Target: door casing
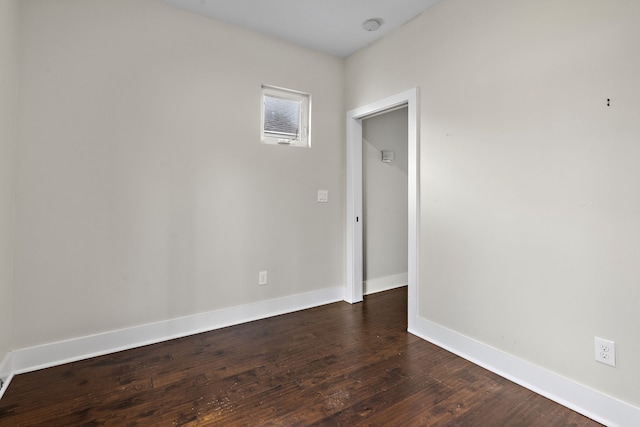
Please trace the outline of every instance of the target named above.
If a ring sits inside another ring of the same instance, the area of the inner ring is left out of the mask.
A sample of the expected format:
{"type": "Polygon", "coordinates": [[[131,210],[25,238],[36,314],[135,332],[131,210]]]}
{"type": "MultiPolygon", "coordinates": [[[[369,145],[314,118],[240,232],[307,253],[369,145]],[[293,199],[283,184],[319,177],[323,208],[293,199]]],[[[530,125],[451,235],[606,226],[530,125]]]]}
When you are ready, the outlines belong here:
{"type": "Polygon", "coordinates": [[[346,158],[347,162],[346,215],[346,256],[347,276],[344,300],[353,304],[363,301],[363,218],[362,131],[362,120],[377,115],[406,106],[408,110],[408,254],[408,306],[409,328],[417,315],[418,253],[419,184],[418,108],[418,89],[414,88],[354,109],[347,112],[347,149],[346,158]]]}

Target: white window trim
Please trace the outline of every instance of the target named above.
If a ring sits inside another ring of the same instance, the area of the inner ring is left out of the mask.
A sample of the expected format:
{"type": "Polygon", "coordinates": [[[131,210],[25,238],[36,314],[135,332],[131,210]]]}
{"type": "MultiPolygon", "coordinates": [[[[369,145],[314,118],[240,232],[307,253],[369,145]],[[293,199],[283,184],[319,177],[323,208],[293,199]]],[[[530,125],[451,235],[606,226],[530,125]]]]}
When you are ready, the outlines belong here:
{"type": "Polygon", "coordinates": [[[311,95],[304,92],[273,86],[265,85],[261,85],[261,142],[265,144],[278,145],[282,145],[294,147],[311,147],[311,95]],[[301,131],[297,137],[292,139],[271,136],[265,133],[264,126],[265,128],[265,104],[264,99],[265,95],[300,102],[300,127],[301,131]]]}

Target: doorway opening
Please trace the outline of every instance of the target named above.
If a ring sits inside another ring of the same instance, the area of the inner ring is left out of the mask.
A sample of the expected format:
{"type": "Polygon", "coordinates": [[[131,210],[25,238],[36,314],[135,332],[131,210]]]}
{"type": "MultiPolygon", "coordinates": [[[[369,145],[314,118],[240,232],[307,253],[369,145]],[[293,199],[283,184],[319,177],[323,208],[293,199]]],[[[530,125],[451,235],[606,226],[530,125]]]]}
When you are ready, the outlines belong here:
{"type": "Polygon", "coordinates": [[[407,199],[408,161],[408,110],[406,106],[363,119],[363,219],[363,294],[367,295],[400,287],[407,287],[408,212],[407,199]]]}
{"type": "Polygon", "coordinates": [[[408,310],[409,329],[417,315],[418,251],[418,135],[417,87],[406,91],[357,108],[347,113],[347,212],[346,216],[347,242],[347,283],[344,300],[353,304],[363,300],[363,180],[363,120],[387,112],[406,107],[408,112],[407,123],[407,152],[408,156],[407,209],[408,215],[407,260],[408,310]]]}

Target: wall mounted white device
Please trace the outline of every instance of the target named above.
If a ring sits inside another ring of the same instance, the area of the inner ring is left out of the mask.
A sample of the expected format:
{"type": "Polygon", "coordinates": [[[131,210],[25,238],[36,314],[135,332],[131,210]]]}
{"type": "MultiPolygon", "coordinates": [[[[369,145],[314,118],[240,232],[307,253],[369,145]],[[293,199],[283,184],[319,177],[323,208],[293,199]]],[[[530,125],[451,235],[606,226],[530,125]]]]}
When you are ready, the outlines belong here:
{"type": "Polygon", "coordinates": [[[394,159],[394,152],[389,150],[382,150],[382,162],[387,163],[391,163],[394,159]]]}

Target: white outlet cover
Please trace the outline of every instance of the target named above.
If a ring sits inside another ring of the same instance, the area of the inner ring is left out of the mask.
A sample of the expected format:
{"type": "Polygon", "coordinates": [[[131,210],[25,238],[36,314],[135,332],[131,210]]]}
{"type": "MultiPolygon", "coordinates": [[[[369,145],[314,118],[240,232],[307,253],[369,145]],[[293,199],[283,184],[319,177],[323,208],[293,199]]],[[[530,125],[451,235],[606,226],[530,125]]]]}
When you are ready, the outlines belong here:
{"type": "Polygon", "coordinates": [[[598,337],[594,337],[595,353],[595,360],[600,362],[611,366],[615,366],[616,362],[615,353],[615,343],[612,341],[604,339],[598,337]]]}
{"type": "Polygon", "coordinates": [[[260,271],[259,274],[259,286],[263,286],[268,284],[268,272],[266,271],[260,271]]]}

